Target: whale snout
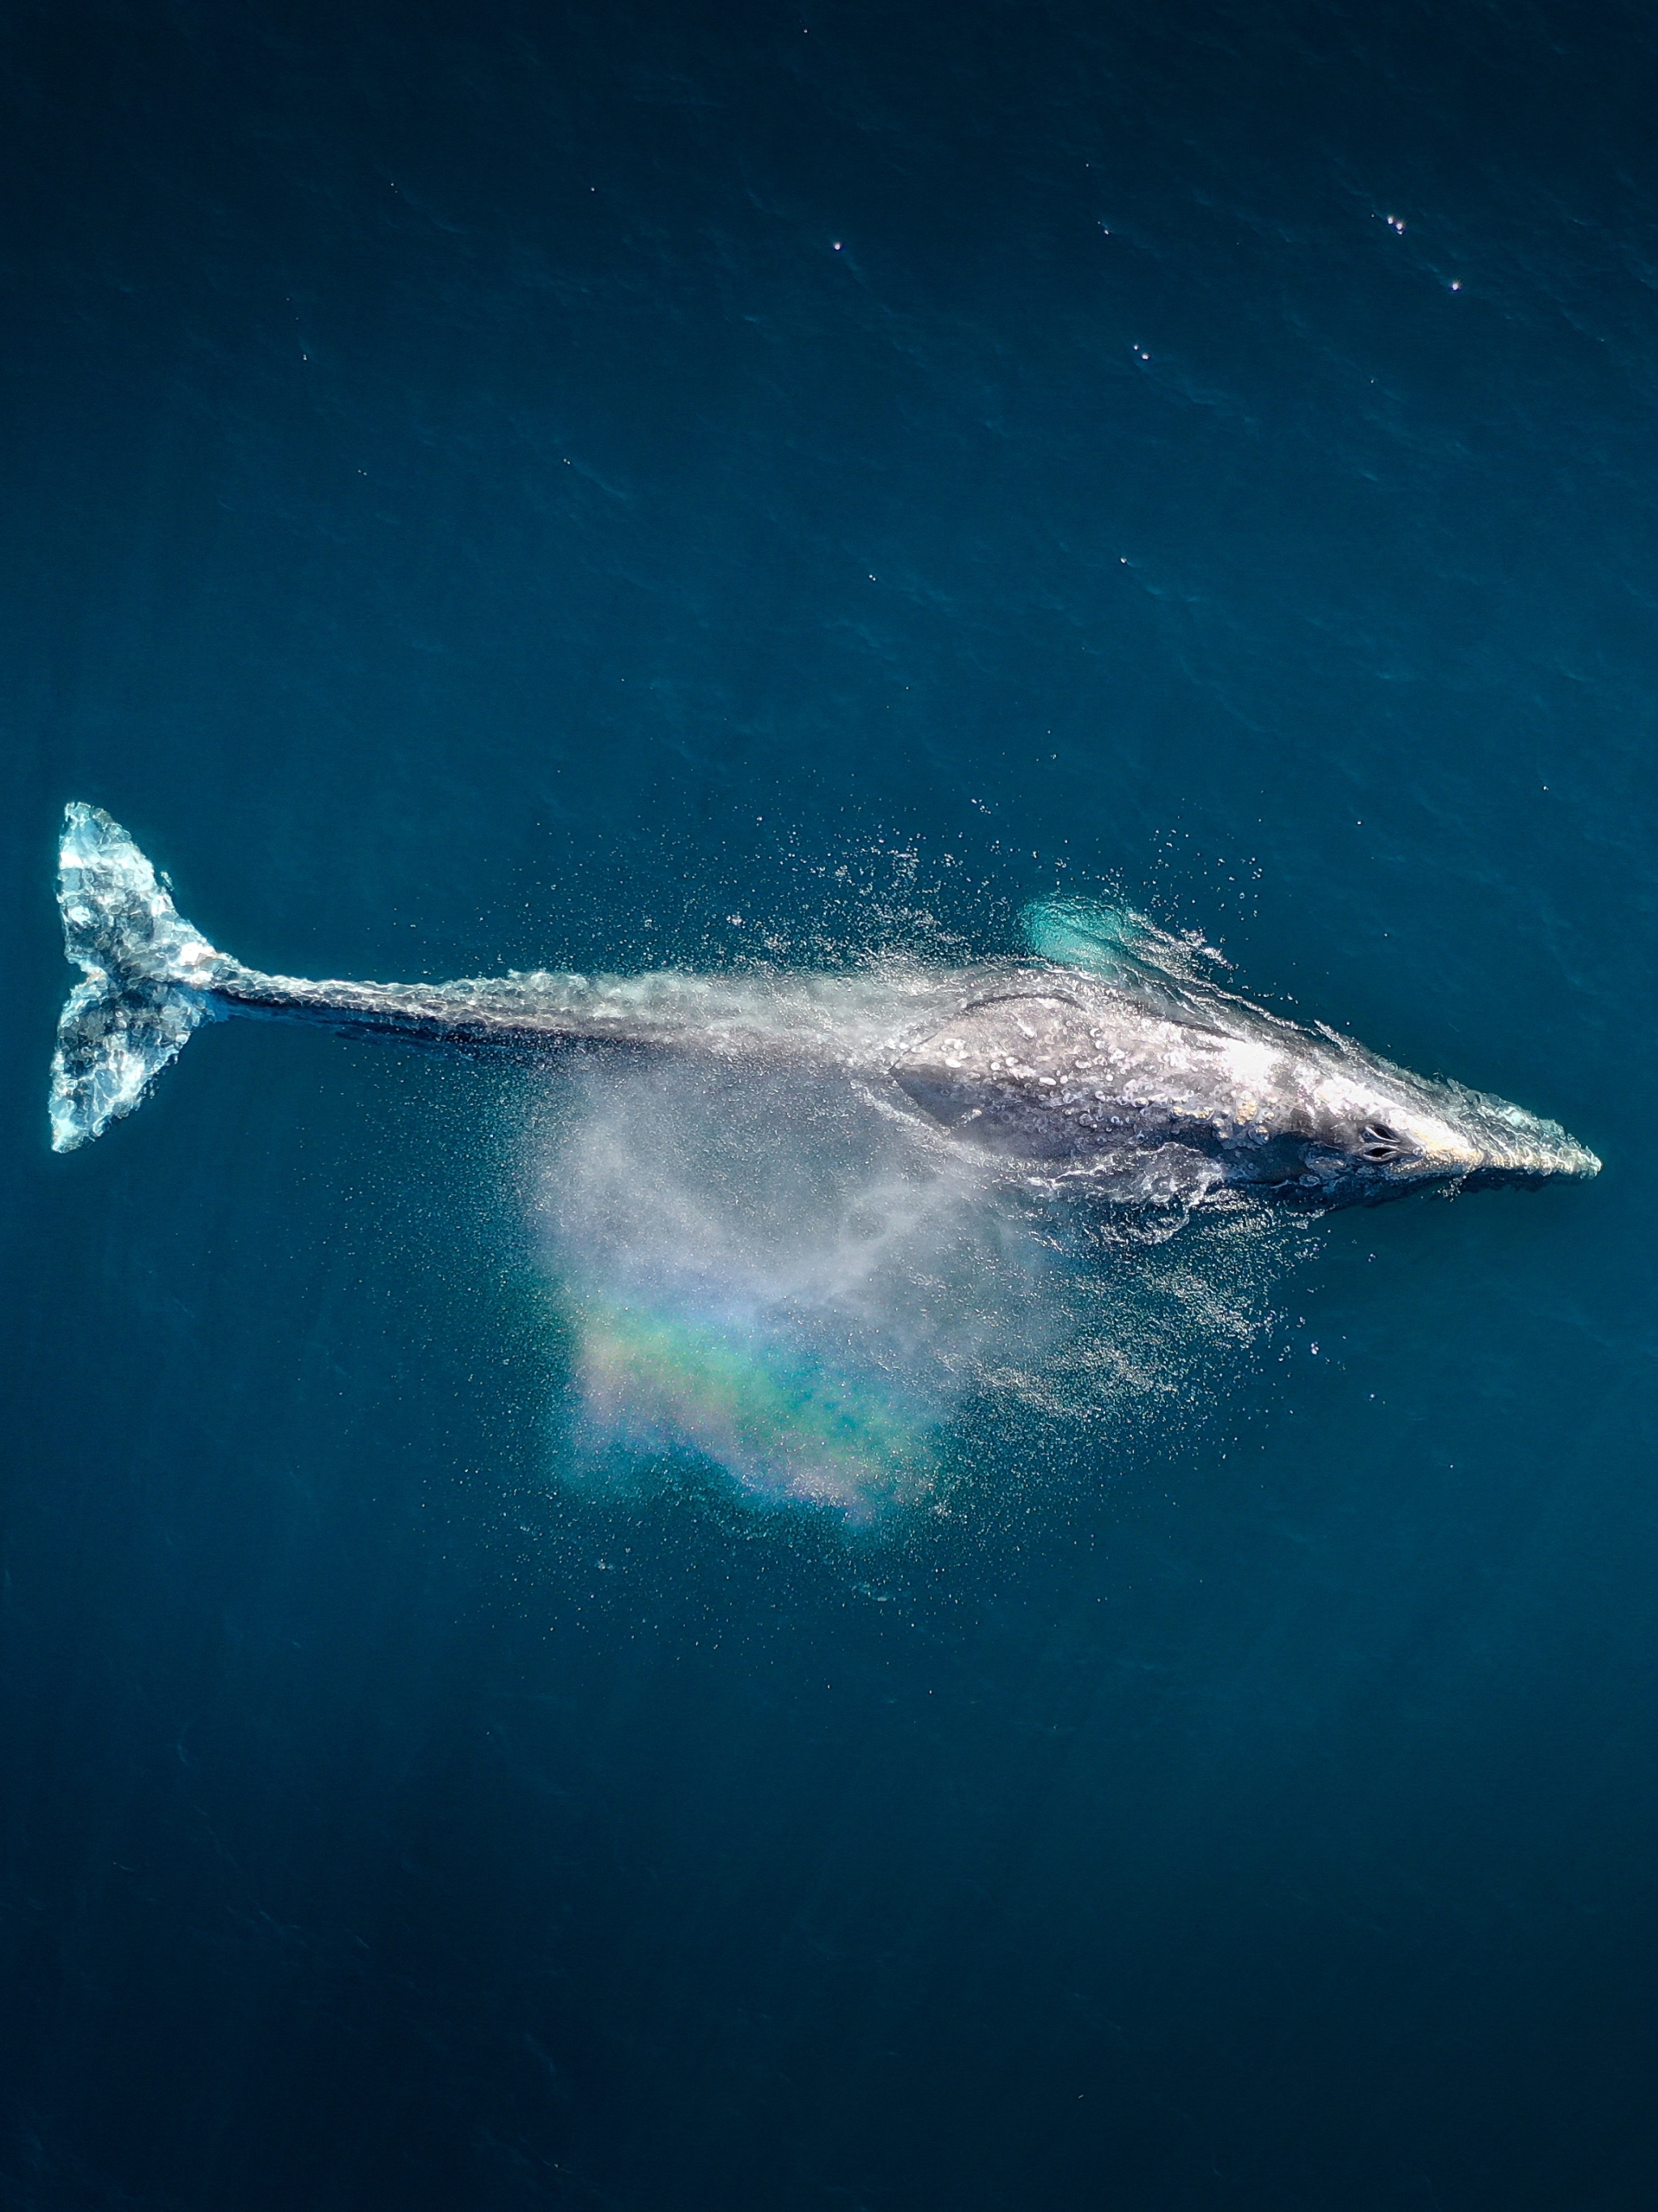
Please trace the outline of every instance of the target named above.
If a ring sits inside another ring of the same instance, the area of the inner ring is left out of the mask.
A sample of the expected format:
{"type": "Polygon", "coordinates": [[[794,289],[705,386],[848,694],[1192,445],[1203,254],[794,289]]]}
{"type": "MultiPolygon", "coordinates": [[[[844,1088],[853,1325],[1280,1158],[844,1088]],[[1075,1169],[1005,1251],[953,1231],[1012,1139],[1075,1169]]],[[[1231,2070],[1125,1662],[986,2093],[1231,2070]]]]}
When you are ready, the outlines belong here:
{"type": "Polygon", "coordinates": [[[1381,1069],[1369,1083],[1360,1085],[1345,1070],[1327,1083],[1317,1102],[1326,1115],[1321,1142],[1308,1146],[1304,1184],[1314,1185],[1319,1203],[1374,1203],[1419,1190],[1535,1187],[1557,1180],[1588,1180],[1600,1172],[1600,1158],[1558,1125],[1497,1097],[1472,1091],[1451,1082],[1430,1083],[1381,1069]]]}
{"type": "Polygon", "coordinates": [[[1476,1162],[1463,1178],[1468,1187],[1496,1187],[1507,1183],[1534,1185],[1561,1179],[1586,1181],[1600,1174],[1603,1164],[1597,1155],[1564,1131],[1550,1127],[1549,1133],[1533,1140],[1488,1143],[1479,1148],[1476,1162]]]}
{"type": "Polygon", "coordinates": [[[1448,1140],[1437,1147],[1440,1170],[1470,1189],[1514,1185],[1534,1187],[1557,1180],[1588,1180],[1600,1173],[1602,1164],[1599,1157],[1561,1127],[1498,1098],[1465,1093],[1455,1097],[1446,1117],[1448,1140]]]}

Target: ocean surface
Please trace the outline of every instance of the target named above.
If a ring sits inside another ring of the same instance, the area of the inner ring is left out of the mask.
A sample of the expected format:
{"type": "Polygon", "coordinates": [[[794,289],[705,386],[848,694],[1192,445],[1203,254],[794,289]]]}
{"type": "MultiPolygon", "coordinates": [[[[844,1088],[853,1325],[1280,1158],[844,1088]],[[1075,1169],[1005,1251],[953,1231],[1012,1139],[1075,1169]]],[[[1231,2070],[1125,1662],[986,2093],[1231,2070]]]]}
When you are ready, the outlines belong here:
{"type": "Polygon", "coordinates": [[[18,0],[0,17],[3,1330],[0,1578],[0,2207],[46,2212],[1624,2212],[1658,2198],[1658,1528],[1654,1451],[1658,945],[1658,19],[1595,0],[1394,4],[473,0],[18,0]],[[70,799],[125,823],[216,945],[288,974],[420,979],[525,968],[820,967],[1006,952],[1033,898],[1120,897],[1222,951],[1238,989],[1558,1119],[1606,1161],[1596,1183],[1295,1220],[1202,1215],[1163,1243],[1099,1245],[908,1176],[885,1126],[811,1088],[591,1057],[517,1072],[254,1022],[202,1034],[135,1118],[66,1158],[47,1150],[45,1075],[66,969],[52,901],[57,828],[70,799]]]}

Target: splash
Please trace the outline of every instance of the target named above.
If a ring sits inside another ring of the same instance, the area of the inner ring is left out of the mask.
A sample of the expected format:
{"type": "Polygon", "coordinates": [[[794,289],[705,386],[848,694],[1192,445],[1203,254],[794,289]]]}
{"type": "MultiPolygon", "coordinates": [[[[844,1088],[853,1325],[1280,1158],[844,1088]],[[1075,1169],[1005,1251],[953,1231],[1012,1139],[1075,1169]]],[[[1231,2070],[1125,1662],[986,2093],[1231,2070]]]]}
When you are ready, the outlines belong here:
{"type": "Polygon", "coordinates": [[[1063,1438],[1107,1459],[1127,1429],[1184,1422],[1214,1398],[1267,1322],[1273,1230],[1242,1216],[1203,1224],[1200,1249],[1178,1255],[1107,1241],[1086,1218],[1016,1189],[854,1085],[751,1067],[591,1059],[549,1081],[529,1134],[531,1186],[544,1247],[572,1334],[571,1400],[559,1461],[580,1480],[635,1486],[683,1466],[710,1471],[756,1505],[816,1507],[855,1528],[944,1504],[955,1486],[993,1465],[1029,1471],[1063,1438]]]}
{"type": "Polygon", "coordinates": [[[979,1166],[959,1161],[842,1081],[735,1066],[580,1063],[535,1139],[539,1218],[574,1333],[577,1459],[610,1471],[628,1455],[694,1459],[719,1468],[753,1499],[827,1505],[853,1522],[927,1498],[940,1483],[945,1431],[991,1346],[1023,1357],[1048,1328],[1044,1249],[988,1203],[979,1166]]]}

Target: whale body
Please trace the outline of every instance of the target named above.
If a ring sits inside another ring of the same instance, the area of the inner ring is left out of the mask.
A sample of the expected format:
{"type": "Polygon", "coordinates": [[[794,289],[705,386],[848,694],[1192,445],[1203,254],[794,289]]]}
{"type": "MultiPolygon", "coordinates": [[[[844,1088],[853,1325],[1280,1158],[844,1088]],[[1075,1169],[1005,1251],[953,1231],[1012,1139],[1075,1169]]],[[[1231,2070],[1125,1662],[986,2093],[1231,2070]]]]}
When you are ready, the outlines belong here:
{"type": "Polygon", "coordinates": [[[669,969],[627,977],[535,972],[422,986],[309,980],[261,973],[219,951],[179,915],[168,890],[127,833],[98,807],[67,807],[58,884],[67,957],[85,972],[64,1007],[52,1070],[49,1111],[53,1148],[73,1151],[137,1106],[157,1075],[203,1024],[234,1016],[308,1022],[349,1036],[380,1036],[465,1052],[537,1058],[581,1044],[839,1072],[937,1143],[968,1150],[990,1172],[1181,1221],[1194,1206],[1240,1197],[1315,1210],[1440,1190],[1593,1176],[1601,1163],[1555,1123],[1455,1083],[1410,1074],[1327,1029],[1309,1028],[1247,1002],[1208,973],[1214,958],[1127,911],[1061,899],[1029,911],[1025,953],[961,968],[890,963],[847,974],[756,971],[711,975],[669,969]]]}

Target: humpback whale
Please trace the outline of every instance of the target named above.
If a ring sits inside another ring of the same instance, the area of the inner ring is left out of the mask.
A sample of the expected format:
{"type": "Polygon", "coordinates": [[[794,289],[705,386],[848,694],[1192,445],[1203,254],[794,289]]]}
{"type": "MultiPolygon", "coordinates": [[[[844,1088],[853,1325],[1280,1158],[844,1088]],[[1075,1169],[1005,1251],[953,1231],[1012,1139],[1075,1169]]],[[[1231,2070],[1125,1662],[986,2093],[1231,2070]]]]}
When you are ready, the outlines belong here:
{"type": "Polygon", "coordinates": [[[1247,1200],[1319,1211],[1409,1194],[1594,1176],[1601,1163],[1554,1122],[1452,1081],[1411,1074],[1322,1025],[1310,1027],[1248,1002],[1218,980],[1216,957],[1127,910],[1060,898],[1028,910],[1023,951],[964,967],[883,961],[849,973],[656,971],[624,977],[534,971],[424,986],[307,980],[255,971],[217,950],[179,915],[167,886],[125,831],[100,809],[76,802],[65,810],[59,890],[67,957],[85,972],[64,1004],[52,1067],[49,1111],[53,1148],[73,1151],[131,1111],[198,1026],[234,1016],[307,1022],[340,1033],[534,1059],[580,1044],[838,1073],[938,1144],[967,1149],[991,1173],[1180,1224],[1195,1206],[1247,1200]]]}

